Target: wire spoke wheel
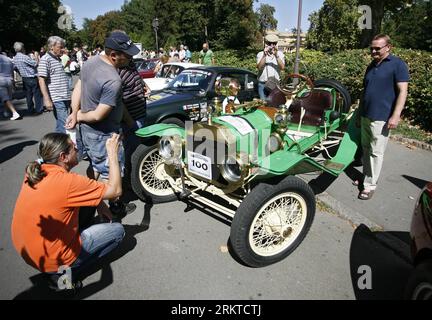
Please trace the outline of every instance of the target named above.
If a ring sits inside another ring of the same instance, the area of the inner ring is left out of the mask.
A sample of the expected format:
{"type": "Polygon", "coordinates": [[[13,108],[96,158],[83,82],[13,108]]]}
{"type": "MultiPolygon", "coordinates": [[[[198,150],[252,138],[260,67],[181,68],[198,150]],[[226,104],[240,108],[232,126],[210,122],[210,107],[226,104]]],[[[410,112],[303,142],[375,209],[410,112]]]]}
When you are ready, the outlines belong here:
{"type": "Polygon", "coordinates": [[[149,198],[155,203],[161,203],[173,201],[177,199],[176,195],[170,185],[170,184],[166,178],[167,174],[166,170],[166,166],[163,159],[159,154],[158,145],[153,145],[149,146],[142,144],[136,150],[132,156],[132,167],[131,180],[132,188],[137,196],[143,201],[147,202],[149,198]]]}
{"type": "Polygon", "coordinates": [[[140,167],[140,179],[141,183],[145,189],[154,194],[160,196],[164,196],[172,194],[173,192],[168,181],[163,179],[163,174],[165,170],[165,166],[163,160],[156,148],[148,153],[146,157],[142,161],[140,167]]]}
{"type": "Polygon", "coordinates": [[[281,261],[295,250],[304,239],[312,223],[315,213],[315,196],[310,186],[300,179],[293,176],[289,176],[274,185],[262,183],[256,186],[245,198],[236,212],[231,227],[230,242],[234,252],[242,262],[251,267],[263,267],[281,261]]]}
{"type": "Polygon", "coordinates": [[[249,241],[251,245],[251,249],[257,254],[264,256],[271,256],[279,253],[289,247],[299,235],[306,222],[307,210],[307,206],[305,200],[297,194],[293,193],[284,193],[272,199],[263,206],[252,223],[249,234],[249,241]]]}

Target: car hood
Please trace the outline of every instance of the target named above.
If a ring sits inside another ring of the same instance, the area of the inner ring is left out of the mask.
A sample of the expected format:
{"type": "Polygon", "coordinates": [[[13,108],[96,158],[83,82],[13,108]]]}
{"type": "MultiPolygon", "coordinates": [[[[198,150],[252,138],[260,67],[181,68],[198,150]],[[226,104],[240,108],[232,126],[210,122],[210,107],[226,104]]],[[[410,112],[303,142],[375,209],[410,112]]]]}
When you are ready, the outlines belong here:
{"type": "Polygon", "coordinates": [[[164,90],[153,94],[148,98],[147,103],[147,107],[157,106],[171,104],[180,104],[192,101],[197,101],[201,98],[198,91],[180,92],[164,90]]]}

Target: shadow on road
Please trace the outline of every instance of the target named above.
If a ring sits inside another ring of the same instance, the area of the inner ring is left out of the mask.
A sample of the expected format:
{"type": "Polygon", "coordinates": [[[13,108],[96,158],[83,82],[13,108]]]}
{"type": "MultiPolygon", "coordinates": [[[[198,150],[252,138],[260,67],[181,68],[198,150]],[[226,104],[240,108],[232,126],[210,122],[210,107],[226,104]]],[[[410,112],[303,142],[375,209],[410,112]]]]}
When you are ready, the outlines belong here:
{"type": "Polygon", "coordinates": [[[402,300],[406,284],[413,267],[410,257],[410,237],[408,232],[374,232],[364,225],[360,225],[355,231],[352,239],[350,251],[350,267],[352,283],[356,299],[361,300],[402,300]]]}
{"type": "Polygon", "coordinates": [[[403,179],[404,178],[420,189],[422,189],[427,185],[429,181],[405,175],[402,175],[403,179]]]}
{"type": "MultiPolygon", "coordinates": [[[[309,186],[311,187],[315,194],[316,195],[320,194],[326,191],[331,185],[338,177],[336,177],[328,173],[324,172],[315,179],[314,179],[309,182],[309,186]]],[[[357,169],[355,168],[355,164],[351,164],[344,172],[352,181],[362,181],[363,177],[362,173],[357,169]]]]}
{"type": "Polygon", "coordinates": [[[31,140],[33,141],[27,141],[6,147],[0,150],[0,164],[5,162],[13,158],[22,152],[25,147],[34,145],[38,143],[38,141],[31,140]]]}
{"type": "Polygon", "coordinates": [[[47,277],[43,274],[38,274],[29,278],[33,285],[32,287],[17,295],[13,300],[69,300],[71,299],[76,300],[85,299],[106,288],[114,283],[114,275],[110,264],[115,261],[120,259],[135,248],[137,243],[135,235],[149,229],[144,226],[138,225],[124,225],[125,231],[125,237],[117,249],[109,254],[78,277],[80,279],[84,279],[92,275],[100,270],[101,274],[99,281],[84,286],[81,290],[76,293],[72,292],[71,290],[62,292],[55,292],[48,288],[48,282],[47,277]]]}

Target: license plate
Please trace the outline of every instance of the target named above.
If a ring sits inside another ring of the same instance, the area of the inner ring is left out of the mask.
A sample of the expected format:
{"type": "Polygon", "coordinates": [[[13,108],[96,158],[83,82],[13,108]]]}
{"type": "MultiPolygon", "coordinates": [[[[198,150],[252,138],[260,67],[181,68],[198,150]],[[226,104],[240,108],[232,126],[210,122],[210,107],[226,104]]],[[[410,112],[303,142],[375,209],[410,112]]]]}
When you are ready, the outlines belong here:
{"type": "Polygon", "coordinates": [[[205,178],[209,180],[212,180],[212,171],[211,158],[202,155],[194,152],[188,151],[188,168],[190,172],[198,176],[205,178]]]}

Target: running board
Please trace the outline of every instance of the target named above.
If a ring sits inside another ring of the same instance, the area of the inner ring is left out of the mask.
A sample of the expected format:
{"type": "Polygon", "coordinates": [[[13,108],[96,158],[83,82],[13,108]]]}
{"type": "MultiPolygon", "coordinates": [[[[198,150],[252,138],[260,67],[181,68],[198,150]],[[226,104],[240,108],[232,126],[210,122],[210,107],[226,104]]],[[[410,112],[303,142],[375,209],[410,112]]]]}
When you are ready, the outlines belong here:
{"type": "Polygon", "coordinates": [[[185,199],[184,200],[192,199],[212,208],[225,215],[231,218],[233,218],[236,212],[234,210],[228,209],[222,205],[215,202],[192,191],[191,190],[191,195],[185,199]]]}

